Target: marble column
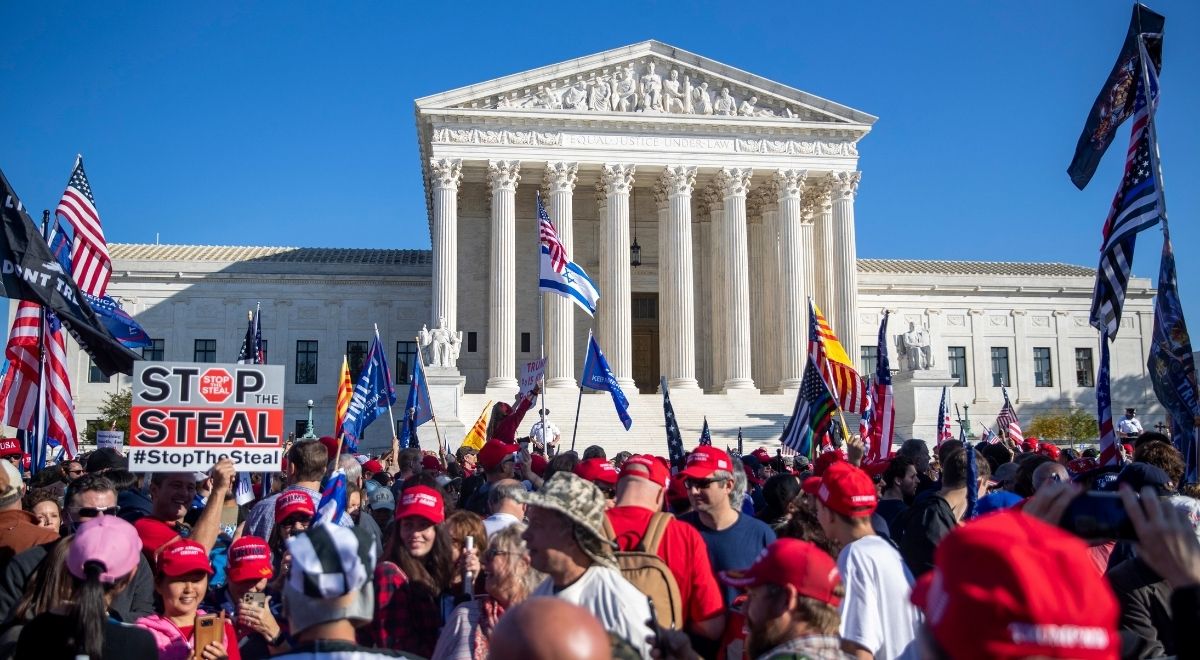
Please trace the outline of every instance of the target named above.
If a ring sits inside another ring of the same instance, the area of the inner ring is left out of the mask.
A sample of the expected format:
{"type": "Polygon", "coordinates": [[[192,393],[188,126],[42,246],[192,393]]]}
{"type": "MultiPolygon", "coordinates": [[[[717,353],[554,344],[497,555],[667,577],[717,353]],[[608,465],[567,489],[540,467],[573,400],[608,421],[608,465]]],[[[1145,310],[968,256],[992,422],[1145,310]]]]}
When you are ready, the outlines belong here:
{"type": "Polygon", "coordinates": [[[658,347],[659,357],[659,375],[664,376],[672,372],[670,349],[668,339],[671,332],[669,311],[671,307],[670,296],[674,289],[670,282],[674,275],[668,248],[669,199],[662,175],[652,182],[651,189],[655,204],[657,225],[657,252],[656,256],[658,289],[657,304],[657,323],[659,335],[658,347]]]}
{"type": "Polygon", "coordinates": [[[837,330],[834,321],[836,317],[836,286],[833,220],[832,215],[832,177],[826,176],[818,178],[814,189],[815,213],[814,224],[816,248],[815,281],[813,296],[815,302],[831,326],[837,330]]]}
{"type": "Polygon", "coordinates": [[[754,346],[762,345],[762,349],[755,352],[754,359],[762,362],[761,377],[755,382],[766,391],[777,391],[781,376],[781,338],[782,316],[778,298],[781,272],[779,234],[779,208],[777,202],[777,184],[772,177],[761,184],[759,202],[761,222],[761,233],[757,259],[762,265],[762,280],[752,280],[751,287],[762,292],[763,303],[760,310],[752,313],[763,317],[763,329],[761,334],[753,338],[754,346]]]}
{"type": "Polygon", "coordinates": [[[711,220],[702,201],[703,193],[698,191],[695,195],[697,201],[694,211],[697,220],[693,247],[694,263],[693,273],[694,285],[694,294],[693,301],[698,301],[695,308],[700,318],[696,325],[695,346],[698,350],[695,364],[698,384],[703,389],[712,389],[711,328],[709,307],[712,273],[708,257],[710,253],[711,233],[711,220]]]}
{"type": "Polygon", "coordinates": [[[747,196],[746,204],[749,281],[754,283],[749,289],[750,324],[752,380],[761,387],[767,382],[764,371],[767,367],[765,338],[767,318],[765,311],[767,294],[763,286],[765,278],[763,255],[766,249],[766,233],[762,217],[762,202],[763,190],[756,186],[747,196]]]}
{"type": "Polygon", "coordinates": [[[512,160],[494,160],[488,162],[488,180],[491,191],[491,241],[490,262],[491,268],[489,326],[489,369],[488,388],[515,388],[518,384],[516,378],[516,314],[515,239],[515,193],[520,177],[520,162],[512,160]]]}
{"type": "Polygon", "coordinates": [[[751,370],[748,246],[746,219],[746,197],[749,190],[752,170],[748,168],[724,168],[716,175],[724,197],[724,222],[723,232],[725,247],[726,267],[724,281],[726,307],[720,321],[725,324],[726,366],[724,390],[754,389],[751,370]]]}
{"type": "Polygon", "coordinates": [[[779,389],[798,389],[802,381],[806,357],[808,318],[807,300],[811,292],[813,247],[811,217],[806,224],[803,214],[802,194],[807,174],[805,170],[778,170],[774,177],[778,187],[777,196],[779,233],[780,271],[779,301],[781,349],[779,389]]]}
{"type": "Polygon", "coordinates": [[[703,202],[708,210],[709,220],[709,262],[710,266],[708,323],[710,336],[709,357],[711,364],[711,376],[710,391],[720,392],[723,387],[726,372],[725,347],[725,324],[723,320],[726,309],[725,271],[724,200],[721,191],[715,185],[705,189],[703,202]]]}
{"type": "Polygon", "coordinates": [[[834,172],[831,178],[833,186],[832,220],[834,253],[834,283],[835,298],[831,306],[835,308],[836,323],[833,328],[852,358],[859,354],[859,339],[857,325],[857,258],[854,211],[854,200],[861,176],[857,171],[834,172]]]}
{"type": "Polygon", "coordinates": [[[601,302],[607,297],[609,301],[600,330],[601,347],[618,382],[624,391],[632,393],[635,389],[632,374],[631,296],[629,205],[636,166],[623,164],[604,164],[602,176],[607,202],[607,211],[600,241],[607,243],[605,260],[600,267],[607,272],[610,283],[610,291],[600,291],[601,302]]]}
{"type": "Polygon", "coordinates": [[[453,333],[457,328],[457,260],[458,236],[457,227],[458,217],[457,195],[461,179],[461,159],[431,159],[430,166],[433,217],[432,230],[432,310],[430,327],[438,327],[440,319],[444,319],[446,325],[453,333]]]}
{"type": "MultiPolygon", "coordinates": [[[[560,295],[543,294],[546,325],[546,388],[576,388],[577,384],[574,374],[574,303],[560,295]]],[[[566,250],[569,259],[573,259],[575,254],[573,246],[573,193],[577,179],[578,163],[548,162],[544,174],[544,182],[549,192],[550,207],[547,211],[555,225],[559,239],[566,250]]]]}
{"type": "Polygon", "coordinates": [[[667,167],[660,179],[668,200],[665,240],[659,247],[670,272],[665,287],[660,283],[660,295],[666,294],[666,314],[660,321],[661,340],[667,347],[667,368],[668,386],[673,389],[697,389],[695,346],[695,307],[694,303],[692,213],[691,198],[697,171],[696,167],[678,165],[667,167]]]}

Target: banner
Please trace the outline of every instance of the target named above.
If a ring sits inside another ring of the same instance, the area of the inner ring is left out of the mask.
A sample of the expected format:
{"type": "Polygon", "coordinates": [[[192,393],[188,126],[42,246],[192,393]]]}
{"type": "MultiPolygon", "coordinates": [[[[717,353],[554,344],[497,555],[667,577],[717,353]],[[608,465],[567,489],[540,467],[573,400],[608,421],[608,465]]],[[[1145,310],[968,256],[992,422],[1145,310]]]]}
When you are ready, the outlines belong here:
{"type": "Polygon", "coordinates": [[[124,448],[124,432],[120,431],[107,431],[101,430],[96,432],[96,444],[98,449],[109,448],[115,449],[119,451],[124,448]]]}
{"type": "Polygon", "coordinates": [[[538,386],[544,376],[547,362],[547,359],[544,357],[524,364],[521,371],[519,380],[520,394],[524,396],[531,392],[534,388],[538,386]]]}
{"type": "Polygon", "coordinates": [[[223,458],[230,457],[239,471],[264,472],[281,470],[284,436],[284,367],[280,365],[259,365],[137,361],[134,366],[129,450],[130,470],[137,472],[203,472],[223,458]]]}

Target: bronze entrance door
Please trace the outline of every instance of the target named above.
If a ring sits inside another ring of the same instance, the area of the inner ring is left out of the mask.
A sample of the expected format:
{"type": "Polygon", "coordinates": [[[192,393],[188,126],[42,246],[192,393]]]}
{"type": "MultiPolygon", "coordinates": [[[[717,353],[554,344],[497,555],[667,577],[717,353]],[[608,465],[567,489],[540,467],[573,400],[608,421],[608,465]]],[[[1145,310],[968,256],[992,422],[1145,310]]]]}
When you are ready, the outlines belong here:
{"type": "Polygon", "coordinates": [[[632,346],[632,375],[639,392],[651,394],[658,392],[660,372],[659,335],[657,311],[658,294],[652,292],[646,293],[632,292],[631,326],[632,346]]]}

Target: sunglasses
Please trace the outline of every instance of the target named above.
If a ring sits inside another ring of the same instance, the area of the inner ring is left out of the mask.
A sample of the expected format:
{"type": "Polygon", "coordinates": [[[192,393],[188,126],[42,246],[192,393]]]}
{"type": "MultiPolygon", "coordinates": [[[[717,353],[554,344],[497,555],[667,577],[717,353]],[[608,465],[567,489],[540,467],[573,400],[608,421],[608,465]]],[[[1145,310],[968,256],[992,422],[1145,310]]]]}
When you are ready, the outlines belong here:
{"type": "Polygon", "coordinates": [[[67,475],[81,475],[86,472],[81,468],[77,469],[66,470],[67,475]]]}
{"type": "Polygon", "coordinates": [[[106,515],[118,515],[121,506],[115,505],[108,507],[81,507],[73,510],[76,516],[80,518],[94,518],[106,515]]]}
{"type": "Polygon", "coordinates": [[[706,489],[715,483],[722,483],[728,479],[720,478],[718,479],[685,479],[685,486],[690,489],[706,489]]]}

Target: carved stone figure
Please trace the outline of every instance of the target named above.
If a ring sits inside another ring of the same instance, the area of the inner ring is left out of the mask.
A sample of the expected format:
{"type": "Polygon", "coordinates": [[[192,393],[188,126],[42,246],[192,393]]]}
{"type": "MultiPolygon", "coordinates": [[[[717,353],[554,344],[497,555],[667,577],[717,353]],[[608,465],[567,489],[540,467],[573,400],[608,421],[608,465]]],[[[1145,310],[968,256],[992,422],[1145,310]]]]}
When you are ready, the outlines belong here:
{"type": "Polygon", "coordinates": [[[644,111],[655,111],[659,112],[663,111],[663,80],[661,76],[655,73],[655,64],[652,62],[647,65],[647,73],[642,76],[640,87],[641,95],[640,108],[644,111]]]}
{"type": "Polygon", "coordinates": [[[564,92],[562,98],[562,104],[564,109],[573,110],[587,110],[587,91],[584,87],[582,82],[569,86],[564,92]]]}
{"type": "Polygon", "coordinates": [[[722,88],[717,98],[713,104],[713,114],[718,115],[731,116],[736,114],[737,109],[735,99],[731,96],[728,88],[722,88]]]}
{"type": "Polygon", "coordinates": [[[741,116],[753,116],[757,114],[757,110],[756,106],[757,100],[757,96],[751,96],[750,98],[742,102],[738,110],[738,114],[741,116]]]}
{"type": "Polygon", "coordinates": [[[902,363],[907,371],[925,370],[934,367],[930,335],[925,327],[918,327],[914,322],[910,322],[909,329],[906,333],[897,336],[896,341],[898,353],[903,359],[902,363]]]}
{"type": "Polygon", "coordinates": [[[613,99],[614,105],[614,109],[623,112],[631,112],[636,109],[637,101],[637,87],[632,68],[624,70],[618,70],[613,99]]]}
{"type": "Polygon", "coordinates": [[[684,92],[679,81],[677,70],[672,70],[669,75],[668,79],[663,82],[663,108],[666,112],[685,113],[684,92]]]}
{"type": "Polygon", "coordinates": [[[714,106],[712,98],[708,90],[708,86],[707,82],[702,82],[693,92],[693,110],[694,114],[710,115],[714,114],[714,106]]]}
{"type": "Polygon", "coordinates": [[[430,332],[424,324],[417,338],[418,343],[422,348],[429,347],[429,356],[428,365],[434,367],[451,367],[458,356],[462,339],[462,331],[455,332],[447,327],[445,317],[439,317],[439,326],[430,332]]]}
{"type": "Polygon", "coordinates": [[[589,91],[588,105],[590,110],[598,112],[606,112],[611,110],[610,99],[611,86],[604,76],[598,76],[595,80],[589,91]]]}
{"type": "Polygon", "coordinates": [[[693,97],[693,86],[690,79],[690,76],[685,76],[684,80],[683,101],[683,111],[687,114],[694,114],[693,97]]]}

